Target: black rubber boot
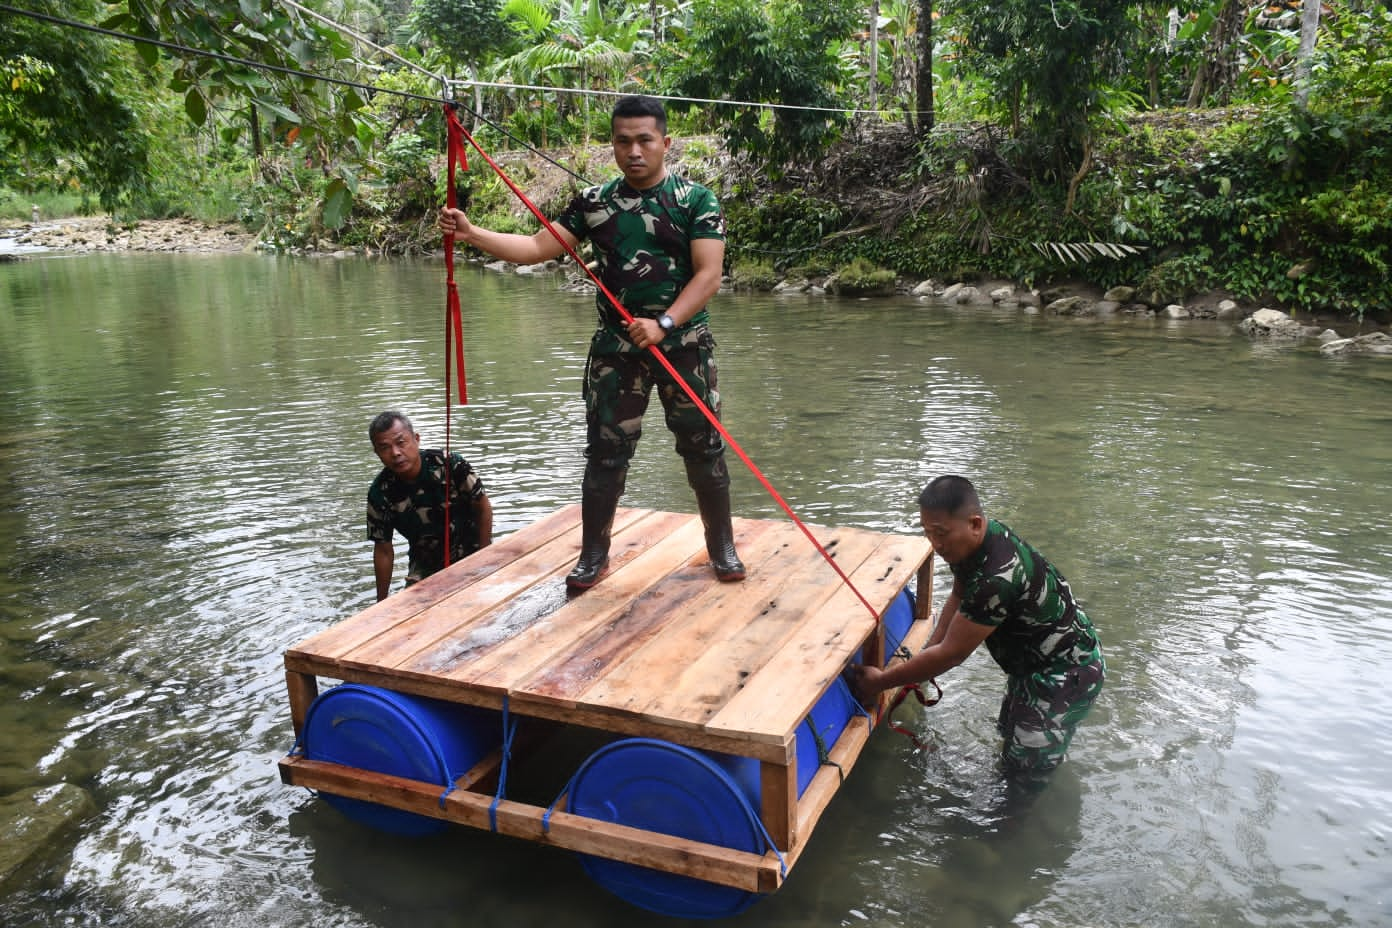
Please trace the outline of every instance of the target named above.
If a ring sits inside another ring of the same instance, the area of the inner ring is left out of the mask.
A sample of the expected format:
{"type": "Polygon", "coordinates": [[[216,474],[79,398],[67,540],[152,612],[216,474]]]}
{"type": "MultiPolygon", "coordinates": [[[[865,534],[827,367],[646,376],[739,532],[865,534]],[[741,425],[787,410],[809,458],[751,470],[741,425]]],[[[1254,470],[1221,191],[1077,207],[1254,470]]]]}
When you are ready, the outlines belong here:
{"type": "Polygon", "coordinates": [[[746,568],[738,556],[734,542],[729,494],[729,476],[723,457],[710,461],[686,462],[688,481],[695,493],[704,527],[707,551],[717,579],[724,582],[740,581],[746,578],[746,568]]]}
{"type": "Polygon", "coordinates": [[[567,588],[572,591],[584,591],[595,585],[607,570],[609,561],[610,533],[618,501],[624,490],[626,468],[612,469],[587,466],[582,486],[582,542],[580,555],[576,565],[565,579],[567,588]]]}

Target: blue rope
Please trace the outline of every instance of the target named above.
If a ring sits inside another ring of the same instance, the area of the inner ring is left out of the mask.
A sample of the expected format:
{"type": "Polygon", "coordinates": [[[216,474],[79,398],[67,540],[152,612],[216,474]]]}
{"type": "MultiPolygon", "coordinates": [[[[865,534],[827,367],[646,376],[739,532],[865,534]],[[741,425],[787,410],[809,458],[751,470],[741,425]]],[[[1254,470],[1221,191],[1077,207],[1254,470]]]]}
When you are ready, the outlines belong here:
{"type": "Polygon", "coordinates": [[[576,781],[585,768],[583,764],[572,776],[567,782],[560,792],[547,808],[543,816],[543,834],[549,834],[549,828],[551,817],[557,806],[560,802],[570,794],[576,781]]]}
{"type": "Polygon", "coordinates": [[[510,716],[509,707],[509,697],[504,695],[502,705],[503,736],[502,747],[502,755],[497,789],[489,810],[490,830],[497,833],[497,810],[500,803],[505,796],[507,775],[512,742],[516,729],[516,721],[510,716]]]}

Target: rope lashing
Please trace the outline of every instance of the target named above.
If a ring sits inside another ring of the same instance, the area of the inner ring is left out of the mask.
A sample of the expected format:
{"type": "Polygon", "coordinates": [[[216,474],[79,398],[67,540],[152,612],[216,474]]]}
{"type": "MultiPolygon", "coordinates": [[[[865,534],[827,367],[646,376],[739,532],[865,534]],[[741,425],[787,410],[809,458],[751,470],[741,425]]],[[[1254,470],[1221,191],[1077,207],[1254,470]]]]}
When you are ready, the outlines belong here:
{"type": "Polygon", "coordinates": [[[493,800],[489,808],[490,831],[497,832],[497,810],[506,793],[506,786],[512,743],[516,730],[516,719],[511,716],[509,710],[509,697],[505,694],[502,701],[503,738],[501,748],[501,759],[498,783],[493,800]]]}
{"type": "MultiPolygon", "coordinates": [[[[729,446],[852,592],[879,623],[880,614],[860,592],[847,575],[749,456],[690,385],[679,374],[655,343],[647,349],[680,387],[694,405],[718,432],[729,446]]],[[[561,235],[554,225],[488,154],[465,128],[454,119],[460,134],[489,165],[499,177],[556,240],[578,267],[582,268],[625,322],[632,323],[635,318],[561,235]]]]}

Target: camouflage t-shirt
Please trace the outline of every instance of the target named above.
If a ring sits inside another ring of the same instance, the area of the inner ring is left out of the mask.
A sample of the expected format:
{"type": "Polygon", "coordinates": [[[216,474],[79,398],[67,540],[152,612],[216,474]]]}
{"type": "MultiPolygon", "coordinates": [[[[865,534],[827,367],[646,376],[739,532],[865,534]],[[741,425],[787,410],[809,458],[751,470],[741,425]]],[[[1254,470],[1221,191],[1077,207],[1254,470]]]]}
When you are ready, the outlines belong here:
{"type": "MultiPolygon", "coordinates": [[[[725,240],[725,223],[718,201],[709,189],[669,173],[657,186],[641,191],[634,190],[622,177],[580,192],[559,216],[558,223],[581,240],[590,239],[598,266],[597,276],[634,317],[656,318],[668,309],[694,274],[690,241],[703,238],[725,240]]],[[[596,302],[601,325],[591,349],[603,352],[625,352],[637,350],[628,339],[621,316],[601,291],[596,302]]],[[[685,330],[708,324],[708,313],[704,307],[681,328],[685,330]]]]}
{"type": "Polygon", "coordinates": [[[951,569],[962,590],[959,612],[972,621],[998,627],[986,640],[987,648],[1000,667],[1011,676],[1026,676],[1037,672],[1057,673],[1098,659],[1099,643],[1090,620],[1077,605],[1067,581],[1042,555],[1002,523],[990,518],[981,548],[969,559],[951,569]]]}
{"type": "MultiPolygon", "coordinates": [[[[393,530],[404,536],[409,542],[408,582],[415,582],[443,568],[445,480],[445,456],[440,450],[421,450],[422,468],[415,483],[407,483],[384,467],[369,487],[367,499],[367,539],[376,542],[391,542],[393,530]]],[[[479,530],[472,503],[485,494],[484,486],[467,461],[459,454],[451,453],[452,469],[450,478],[451,562],[455,562],[478,549],[479,530]]]]}

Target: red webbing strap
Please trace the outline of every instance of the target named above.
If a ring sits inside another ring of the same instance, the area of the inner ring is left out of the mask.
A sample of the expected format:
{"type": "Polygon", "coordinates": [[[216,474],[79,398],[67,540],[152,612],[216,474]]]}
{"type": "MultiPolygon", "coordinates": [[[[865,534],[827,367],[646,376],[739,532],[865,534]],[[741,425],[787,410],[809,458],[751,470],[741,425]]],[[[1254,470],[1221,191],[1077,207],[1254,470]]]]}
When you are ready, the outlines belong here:
{"type": "MultiPolygon", "coordinates": [[[[739,444],[722,425],[717,417],[678,373],[656,344],[648,349],[742,461],[848,587],[878,622],[879,613],[860,592],[835,560],[818,541],[739,444]]],[[[633,316],[570,246],[555,227],[461,125],[458,129],[462,135],[555,239],[578,266],[583,269],[626,322],[634,322],[633,316]]]]}
{"type": "Polygon", "coordinates": [[[918,684],[909,684],[901,687],[893,698],[884,716],[888,723],[889,728],[909,738],[917,749],[924,750],[928,747],[915,733],[895,722],[892,717],[894,711],[903,703],[910,692],[914,694],[920,704],[926,707],[936,705],[942,697],[942,690],[935,679],[931,678],[927,682],[933,686],[936,692],[933,697],[927,697],[918,684]]]}
{"type": "MultiPolygon", "coordinates": [[[[457,286],[454,275],[454,243],[452,237],[445,237],[444,246],[447,275],[447,326],[446,358],[448,366],[451,347],[457,359],[457,368],[459,401],[462,406],[468,404],[465,371],[461,313],[457,286]],[[453,333],[453,344],[449,343],[451,329],[453,333]]],[[[465,132],[452,106],[446,104],[448,177],[447,194],[447,205],[452,209],[457,206],[456,185],[456,167],[468,171],[466,151],[463,140],[465,132]]]]}
{"type": "MultiPolygon", "coordinates": [[[[452,463],[450,458],[452,357],[457,360],[458,396],[461,405],[468,405],[465,370],[461,307],[454,272],[454,244],[452,236],[444,240],[445,265],[447,270],[445,329],[445,460],[444,540],[443,567],[449,567],[451,562],[451,499],[452,463]]],[[[451,104],[445,104],[447,134],[447,204],[451,209],[457,206],[456,185],[456,167],[468,170],[466,151],[463,141],[463,129],[451,104]]]]}

